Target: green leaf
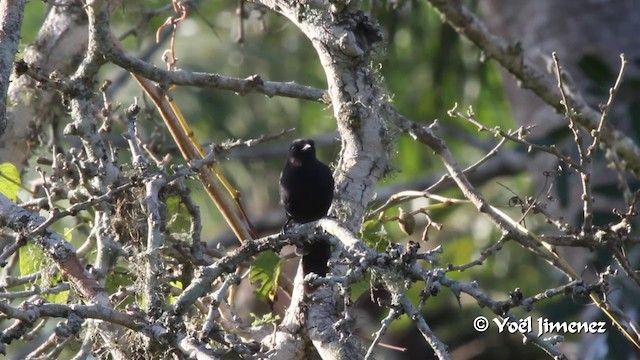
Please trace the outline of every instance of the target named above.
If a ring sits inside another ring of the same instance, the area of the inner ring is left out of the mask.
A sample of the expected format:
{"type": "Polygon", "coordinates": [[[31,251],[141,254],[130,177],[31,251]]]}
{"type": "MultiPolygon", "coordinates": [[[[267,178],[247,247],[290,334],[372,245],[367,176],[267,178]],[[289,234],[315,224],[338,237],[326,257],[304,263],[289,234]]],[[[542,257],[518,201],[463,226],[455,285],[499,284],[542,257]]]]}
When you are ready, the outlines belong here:
{"type": "Polygon", "coordinates": [[[369,292],[370,287],[370,275],[366,274],[364,278],[361,280],[351,284],[350,286],[351,290],[351,298],[354,302],[358,300],[365,292],[369,292]]]}
{"type": "MultiPolygon", "coordinates": [[[[121,286],[124,287],[132,285],[135,279],[129,270],[121,265],[116,265],[108,275],[106,279],[106,287],[109,294],[112,294],[118,291],[121,286]]],[[[135,299],[132,297],[128,297],[120,303],[115,305],[119,308],[123,308],[127,305],[134,303],[135,299]]]]}
{"type": "Polygon", "coordinates": [[[269,324],[273,324],[277,323],[280,319],[280,315],[275,315],[272,313],[268,313],[259,318],[255,313],[250,313],[250,316],[254,318],[254,320],[251,325],[253,327],[269,324]]]}
{"type": "Polygon", "coordinates": [[[76,227],[72,228],[70,228],[64,227],[63,236],[64,240],[68,242],[71,242],[73,239],[73,231],[74,231],[76,227]]]}
{"type": "Polygon", "coordinates": [[[23,276],[28,275],[40,270],[44,255],[40,249],[35,245],[31,243],[28,243],[19,249],[20,264],[19,262],[20,274],[23,276]]]}
{"type": "MultiPolygon", "coordinates": [[[[169,283],[170,285],[180,289],[184,289],[183,284],[181,281],[176,280],[174,281],[170,281],[169,283]]],[[[173,304],[177,300],[178,296],[170,295],[169,295],[167,299],[168,304],[173,304]]]]}
{"type": "Polygon", "coordinates": [[[66,304],[69,296],[69,290],[67,290],[54,294],[48,294],[43,296],[44,298],[50,302],[55,303],[62,304],[66,304]]]}
{"type": "Polygon", "coordinates": [[[168,226],[172,231],[176,232],[183,231],[189,229],[190,223],[190,217],[186,207],[179,196],[169,196],[166,201],[168,214],[172,214],[171,215],[168,226]]]}
{"type": "Polygon", "coordinates": [[[9,163],[2,163],[0,166],[0,192],[14,202],[16,202],[17,198],[17,194],[21,184],[20,175],[18,169],[13,164],[9,163]]]}
{"type": "MultiPolygon", "coordinates": [[[[23,276],[34,273],[43,269],[44,254],[39,247],[31,243],[28,243],[19,249],[20,264],[19,262],[20,274],[23,276]]],[[[44,270],[36,281],[36,283],[44,290],[63,280],[59,274],[55,275],[49,274],[44,270]]],[[[61,292],[53,294],[45,294],[41,296],[50,302],[61,304],[66,304],[69,296],[69,289],[61,292]]]]}
{"type": "Polygon", "coordinates": [[[388,234],[385,228],[382,223],[375,219],[364,222],[362,227],[361,236],[365,242],[368,246],[373,248],[380,252],[385,250],[389,243],[388,234]]]}
{"type": "Polygon", "coordinates": [[[251,266],[250,271],[250,283],[261,283],[255,292],[256,294],[261,300],[274,302],[277,288],[278,280],[281,270],[282,260],[278,255],[271,251],[265,251],[256,257],[251,266]]]}

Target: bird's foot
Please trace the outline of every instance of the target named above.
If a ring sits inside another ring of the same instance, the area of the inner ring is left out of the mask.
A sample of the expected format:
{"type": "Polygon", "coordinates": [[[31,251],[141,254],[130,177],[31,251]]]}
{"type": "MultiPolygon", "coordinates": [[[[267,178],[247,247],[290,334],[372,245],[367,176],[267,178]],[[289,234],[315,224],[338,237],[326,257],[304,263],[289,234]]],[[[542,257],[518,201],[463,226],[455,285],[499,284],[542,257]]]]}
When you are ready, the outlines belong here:
{"type": "Polygon", "coordinates": [[[279,234],[284,235],[287,233],[290,228],[292,224],[292,219],[289,217],[288,217],[286,222],[285,223],[282,227],[279,234]]]}

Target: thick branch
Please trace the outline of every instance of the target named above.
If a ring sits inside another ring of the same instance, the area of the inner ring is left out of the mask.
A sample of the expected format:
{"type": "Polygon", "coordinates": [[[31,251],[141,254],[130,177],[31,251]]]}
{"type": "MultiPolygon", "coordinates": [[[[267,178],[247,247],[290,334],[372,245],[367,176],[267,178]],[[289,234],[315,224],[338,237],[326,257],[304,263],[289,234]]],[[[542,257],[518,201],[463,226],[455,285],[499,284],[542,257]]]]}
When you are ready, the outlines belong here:
{"type": "Polygon", "coordinates": [[[15,56],[17,51],[20,38],[20,31],[24,14],[25,0],[18,0],[14,1],[4,1],[0,3],[0,137],[4,132],[7,126],[6,109],[7,92],[9,84],[9,79],[12,72],[15,56]]]}
{"type": "MultiPolygon", "coordinates": [[[[99,293],[99,285],[86,271],[82,264],[76,256],[74,247],[67,242],[58,234],[47,228],[42,230],[42,234],[34,234],[33,241],[47,254],[56,262],[62,271],[76,287],[83,296],[88,299],[95,299],[99,293]]],[[[32,214],[18,206],[1,193],[0,195],[0,226],[5,226],[17,232],[29,231],[33,229],[37,229],[46,219],[36,214],[32,214]]],[[[104,304],[108,304],[108,299],[104,298],[104,304]]]]}

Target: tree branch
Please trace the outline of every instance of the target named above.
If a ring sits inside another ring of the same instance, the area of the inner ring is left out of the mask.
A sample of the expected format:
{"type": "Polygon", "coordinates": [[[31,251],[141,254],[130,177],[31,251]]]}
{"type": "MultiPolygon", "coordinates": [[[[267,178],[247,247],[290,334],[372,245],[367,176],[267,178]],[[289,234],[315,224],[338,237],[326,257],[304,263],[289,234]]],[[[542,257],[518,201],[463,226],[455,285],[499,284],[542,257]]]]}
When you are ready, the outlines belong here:
{"type": "Polygon", "coordinates": [[[15,1],[5,1],[0,4],[0,138],[3,134],[7,126],[6,108],[7,100],[7,92],[10,81],[9,81],[13,68],[14,59],[17,52],[20,38],[20,33],[26,0],[17,0],[15,1]]]}
{"type": "MultiPolygon", "coordinates": [[[[444,0],[427,0],[457,32],[465,36],[477,46],[489,57],[493,58],[520,81],[522,87],[529,89],[558,112],[564,111],[564,106],[561,100],[561,94],[549,76],[536,70],[531,64],[530,59],[526,58],[518,44],[511,44],[506,40],[490,32],[484,23],[458,0],[454,1],[444,0]]],[[[601,130],[601,141],[621,157],[625,162],[628,168],[636,177],[640,176],[640,149],[633,140],[620,131],[605,125],[601,130]]],[[[600,112],[590,107],[579,94],[567,94],[567,100],[566,104],[575,114],[575,121],[589,131],[599,129],[601,116],[600,112]]]]}

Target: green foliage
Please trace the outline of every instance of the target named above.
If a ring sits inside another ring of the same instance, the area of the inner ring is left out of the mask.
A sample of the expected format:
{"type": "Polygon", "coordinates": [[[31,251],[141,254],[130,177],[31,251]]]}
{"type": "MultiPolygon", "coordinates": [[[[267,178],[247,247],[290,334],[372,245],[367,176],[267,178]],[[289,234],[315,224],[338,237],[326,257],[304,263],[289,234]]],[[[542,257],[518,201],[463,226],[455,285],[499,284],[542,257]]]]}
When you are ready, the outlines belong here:
{"type": "MultiPolygon", "coordinates": [[[[184,290],[183,283],[180,281],[170,281],[169,284],[174,287],[182,290],[183,288],[184,290]]],[[[172,296],[174,295],[170,296],[167,299],[168,304],[172,304],[177,300],[178,296],[172,296]]]]}
{"type": "Polygon", "coordinates": [[[367,221],[363,224],[360,236],[365,242],[368,246],[373,248],[380,252],[385,250],[390,243],[387,232],[384,226],[381,222],[376,219],[372,219],[367,221]]]}
{"type": "Polygon", "coordinates": [[[39,248],[35,245],[31,243],[28,243],[21,247],[20,246],[19,254],[20,260],[19,264],[20,274],[23,276],[28,275],[34,273],[40,269],[43,261],[43,254],[39,248]]]}
{"type": "Polygon", "coordinates": [[[64,240],[68,242],[72,242],[73,240],[73,234],[74,228],[66,228],[65,226],[64,230],[63,235],[64,240]]]}
{"type": "Polygon", "coordinates": [[[0,166],[0,192],[14,202],[16,202],[17,198],[17,194],[21,184],[20,175],[18,170],[14,164],[8,163],[2,163],[0,166]]]}
{"type": "Polygon", "coordinates": [[[371,287],[371,283],[370,276],[369,274],[366,274],[363,279],[357,282],[350,285],[351,291],[351,299],[355,301],[355,300],[360,298],[365,292],[369,292],[371,287]]]}
{"type": "Polygon", "coordinates": [[[61,304],[66,304],[69,297],[70,292],[69,290],[65,290],[55,294],[47,294],[42,297],[50,302],[61,304]]]}
{"type": "Polygon", "coordinates": [[[39,30],[42,25],[43,20],[46,13],[46,2],[42,1],[29,1],[26,3],[22,27],[20,35],[22,44],[28,44],[34,41],[39,30]]]}
{"type": "MultiPolygon", "coordinates": [[[[34,284],[37,285],[44,291],[55,285],[62,280],[61,276],[58,274],[51,274],[49,267],[52,265],[47,262],[41,249],[32,243],[28,243],[19,248],[19,266],[20,274],[24,276],[32,274],[40,271],[40,275],[34,284]]],[[[66,303],[69,296],[69,289],[58,293],[44,294],[41,296],[50,302],[63,304],[66,303]]]]}
{"type": "Polygon", "coordinates": [[[250,313],[250,316],[254,319],[252,323],[251,322],[251,326],[260,326],[269,324],[273,324],[274,325],[278,323],[280,319],[280,315],[274,315],[273,313],[269,313],[265,314],[261,317],[260,317],[253,313],[250,313]]]}
{"type": "Polygon", "coordinates": [[[184,232],[184,231],[189,229],[190,223],[190,217],[186,208],[179,196],[171,196],[166,199],[167,212],[170,218],[168,226],[171,232],[174,233],[184,232]]]}
{"type": "Polygon", "coordinates": [[[250,270],[250,281],[252,284],[259,283],[259,287],[255,290],[255,294],[262,300],[271,302],[275,300],[276,291],[283,261],[278,255],[271,251],[265,251],[256,257],[256,258],[252,263],[250,270]]]}
{"type": "MultiPolygon", "coordinates": [[[[107,276],[106,281],[106,288],[108,293],[111,294],[117,292],[120,287],[125,287],[129,286],[133,284],[135,280],[132,276],[129,268],[119,265],[115,265],[107,276]]],[[[134,303],[134,298],[127,298],[121,304],[117,304],[121,309],[126,305],[134,303]]]]}

